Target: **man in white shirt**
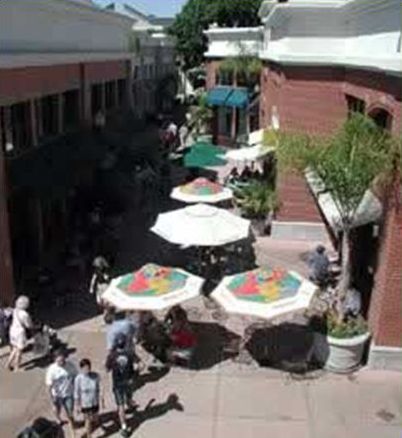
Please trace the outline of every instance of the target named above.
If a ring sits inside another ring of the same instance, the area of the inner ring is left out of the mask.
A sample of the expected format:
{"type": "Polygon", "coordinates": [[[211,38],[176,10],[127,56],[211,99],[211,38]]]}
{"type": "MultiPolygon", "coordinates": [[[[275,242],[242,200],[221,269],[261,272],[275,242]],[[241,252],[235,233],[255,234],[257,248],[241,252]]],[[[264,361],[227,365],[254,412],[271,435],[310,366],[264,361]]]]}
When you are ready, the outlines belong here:
{"type": "Polygon", "coordinates": [[[67,356],[63,350],[60,350],[55,353],[54,363],[48,368],[46,375],[46,385],[48,388],[51,399],[56,417],[59,423],[63,424],[60,414],[63,409],[68,420],[72,435],[75,438],[74,408],[74,380],[77,373],[77,369],[71,362],[66,360],[67,356]]]}

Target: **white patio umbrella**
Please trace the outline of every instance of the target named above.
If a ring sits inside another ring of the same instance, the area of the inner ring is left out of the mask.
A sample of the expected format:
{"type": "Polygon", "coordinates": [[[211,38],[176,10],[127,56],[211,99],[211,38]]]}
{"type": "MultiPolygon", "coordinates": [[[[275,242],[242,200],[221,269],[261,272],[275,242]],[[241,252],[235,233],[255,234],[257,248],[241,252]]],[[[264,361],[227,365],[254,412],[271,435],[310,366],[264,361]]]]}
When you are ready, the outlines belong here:
{"type": "Polygon", "coordinates": [[[254,161],[274,151],[276,149],[273,147],[268,147],[261,144],[256,145],[228,151],[225,155],[225,158],[234,161],[238,161],[242,162],[247,161],[254,161]]]}
{"type": "Polygon", "coordinates": [[[203,204],[197,204],[188,207],[159,215],[156,224],[150,229],[155,233],[169,242],[184,246],[218,246],[232,243],[247,238],[249,234],[250,222],[227,211],[216,207],[203,204]]]}
{"type": "Polygon", "coordinates": [[[180,201],[188,203],[216,203],[229,200],[233,198],[233,193],[231,189],[224,187],[217,183],[212,182],[205,178],[198,178],[191,182],[174,188],[171,194],[171,198],[180,201]]]}
{"type": "Polygon", "coordinates": [[[201,277],[196,276],[178,268],[163,267],[155,264],[147,264],[138,271],[113,279],[110,285],[102,295],[102,299],[118,309],[123,310],[162,310],[178,304],[195,297],[199,295],[204,281],[201,277]]]}
{"type": "Polygon", "coordinates": [[[222,281],[210,296],[217,301],[227,312],[231,313],[247,315],[268,319],[272,319],[289,313],[298,312],[307,309],[310,305],[315,293],[318,290],[316,286],[295,272],[280,269],[260,268],[260,269],[226,277],[222,281]]]}

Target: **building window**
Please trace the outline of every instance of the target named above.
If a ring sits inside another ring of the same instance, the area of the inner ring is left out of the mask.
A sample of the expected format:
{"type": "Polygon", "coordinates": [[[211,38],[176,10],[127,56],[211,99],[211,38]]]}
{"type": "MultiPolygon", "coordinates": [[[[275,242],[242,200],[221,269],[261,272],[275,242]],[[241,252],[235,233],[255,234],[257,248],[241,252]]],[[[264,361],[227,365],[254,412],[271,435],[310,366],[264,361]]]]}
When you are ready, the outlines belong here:
{"type": "Polygon", "coordinates": [[[12,136],[13,141],[14,153],[18,153],[24,151],[28,149],[32,146],[32,127],[30,113],[30,102],[23,102],[11,106],[11,114],[12,136]]]}
{"type": "Polygon", "coordinates": [[[236,126],[236,136],[238,136],[243,135],[247,133],[247,119],[248,115],[246,110],[244,109],[237,109],[236,126]]]}
{"type": "Polygon", "coordinates": [[[63,115],[64,119],[63,121],[63,125],[66,131],[71,131],[75,130],[78,126],[80,117],[79,116],[79,90],[70,90],[63,94],[64,107],[64,111],[63,115]]]}
{"type": "Polygon", "coordinates": [[[232,86],[233,84],[233,74],[232,72],[220,71],[219,69],[218,73],[217,77],[218,77],[217,81],[219,85],[224,86],[232,86]]]}
{"type": "Polygon", "coordinates": [[[346,95],[347,104],[348,108],[348,117],[355,113],[365,114],[366,105],[364,100],[355,97],[350,95],[346,95]]]}
{"type": "Polygon", "coordinates": [[[226,107],[219,107],[218,112],[218,131],[219,135],[227,136],[231,136],[232,114],[232,108],[226,107]]]}
{"type": "Polygon", "coordinates": [[[102,96],[103,92],[102,88],[102,84],[96,84],[92,86],[91,91],[91,101],[92,115],[96,115],[102,108],[102,96]]]}
{"type": "Polygon", "coordinates": [[[371,111],[369,115],[379,128],[386,131],[391,131],[392,125],[392,116],[388,111],[384,109],[379,108],[372,111],[371,111]]]}
{"type": "Polygon", "coordinates": [[[126,80],[122,79],[120,80],[118,80],[117,84],[118,90],[118,94],[117,92],[118,98],[118,106],[120,109],[123,105],[125,101],[126,91],[126,80]]]}
{"type": "Polygon", "coordinates": [[[106,110],[112,110],[115,105],[115,85],[114,81],[110,81],[105,84],[105,102],[106,110]]]}

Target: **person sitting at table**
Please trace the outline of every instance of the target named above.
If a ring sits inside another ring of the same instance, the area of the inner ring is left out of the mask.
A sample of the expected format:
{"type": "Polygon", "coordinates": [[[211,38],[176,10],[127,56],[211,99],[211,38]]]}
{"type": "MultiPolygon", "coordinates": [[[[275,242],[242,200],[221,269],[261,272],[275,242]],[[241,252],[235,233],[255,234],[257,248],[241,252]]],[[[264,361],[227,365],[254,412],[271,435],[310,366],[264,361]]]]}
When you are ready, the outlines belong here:
{"type": "Polygon", "coordinates": [[[164,363],[167,361],[167,350],[170,346],[171,342],[163,324],[159,322],[157,318],[152,313],[147,311],[141,315],[140,332],[140,339],[145,349],[154,355],[157,361],[164,363]]]}
{"type": "Polygon", "coordinates": [[[171,308],[166,315],[164,319],[164,323],[165,327],[169,330],[177,324],[177,322],[188,319],[187,318],[187,314],[185,310],[179,305],[176,305],[171,308]]]}
{"type": "Polygon", "coordinates": [[[237,167],[233,167],[230,172],[228,176],[225,179],[225,184],[232,185],[236,184],[239,180],[240,175],[239,174],[237,167]]]}
{"type": "Polygon", "coordinates": [[[195,336],[191,328],[187,317],[183,318],[176,321],[171,330],[170,335],[171,345],[167,352],[169,362],[174,364],[186,362],[187,364],[191,361],[197,341],[195,336]]]}
{"type": "Polygon", "coordinates": [[[250,167],[247,165],[246,165],[241,173],[240,178],[241,181],[243,182],[247,182],[252,178],[253,174],[250,167]]]}
{"type": "Polygon", "coordinates": [[[250,170],[251,172],[251,178],[256,180],[260,179],[261,174],[255,162],[253,161],[251,164],[250,170]]]}

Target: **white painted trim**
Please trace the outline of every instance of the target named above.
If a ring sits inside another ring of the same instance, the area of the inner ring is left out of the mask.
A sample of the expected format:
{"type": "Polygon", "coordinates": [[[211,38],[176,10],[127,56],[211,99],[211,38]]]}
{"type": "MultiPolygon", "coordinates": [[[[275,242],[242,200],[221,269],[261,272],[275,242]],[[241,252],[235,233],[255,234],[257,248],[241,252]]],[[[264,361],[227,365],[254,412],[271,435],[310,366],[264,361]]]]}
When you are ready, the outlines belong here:
{"type": "Polygon", "coordinates": [[[271,234],[271,238],[275,240],[293,240],[306,241],[319,242],[328,241],[328,232],[324,222],[296,222],[298,221],[291,222],[274,220],[272,223],[271,234]]]}
{"type": "Polygon", "coordinates": [[[263,30],[263,26],[258,26],[260,27],[239,27],[233,28],[235,27],[227,28],[211,28],[203,31],[204,34],[208,36],[219,35],[228,35],[235,34],[233,35],[242,34],[262,34],[263,30]]]}
{"type": "Polygon", "coordinates": [[[402,372],[402,348],[395,347],[379,346],[375,345],[373,341],[370,347],[368,362],[367,366],[372,369],[376,369],[398,371],[402,372]]]}
{"type": "Polygon", "coordinates": [[[0,69],[8,69],[25,67],[46,66],[68,64],[73,64],[85,62],[97,62],[118,60],[127,61],[134,59],[135,54],[126,52],[78,52],[76,53],[24,53],[0,55],[0,69]]]}
{"type": "Polygon", "coordinates": [[[311,54],[299,54],[295,55],[290,53],[276,53],[268,51],[262,51],[260,54],[260,58],[265,61],[294,65],[305,65],[328,66],[348,67],[380,71],[384,71],[393,73],[402,74],[402,64],[400,56],[385,58],[349,57],[340,55],[336,56],[330,56],[311,54]]]}

